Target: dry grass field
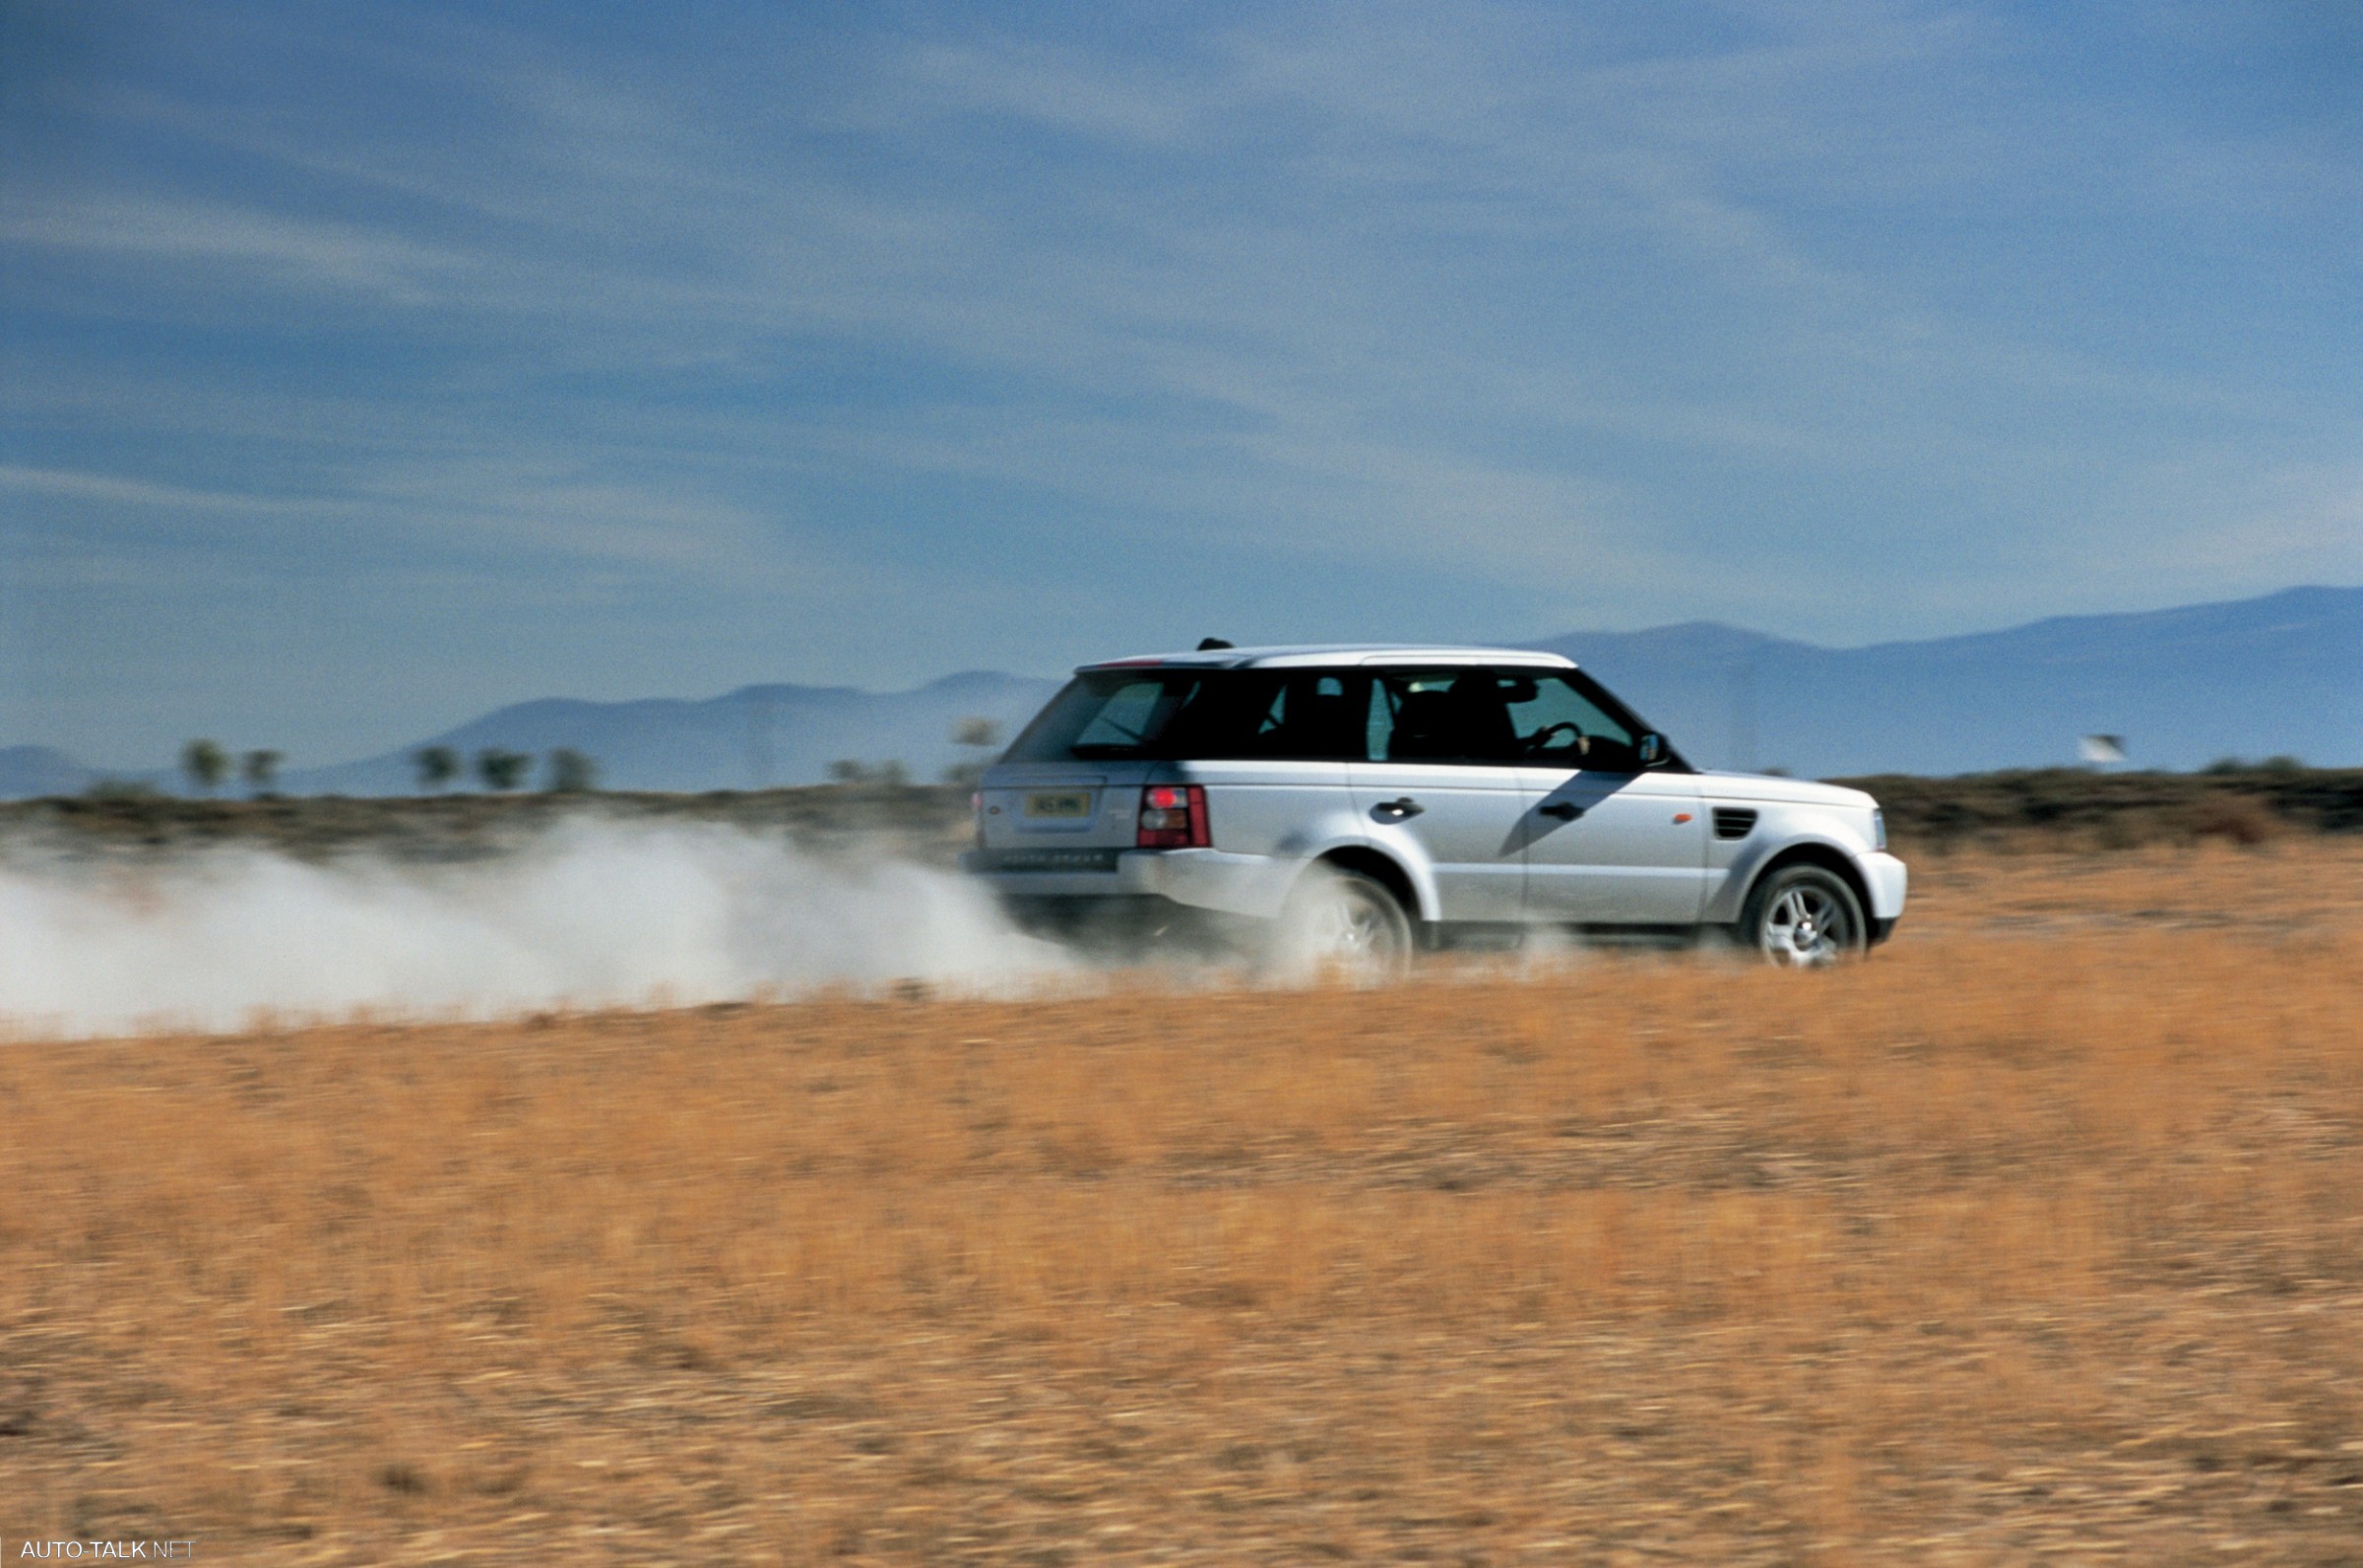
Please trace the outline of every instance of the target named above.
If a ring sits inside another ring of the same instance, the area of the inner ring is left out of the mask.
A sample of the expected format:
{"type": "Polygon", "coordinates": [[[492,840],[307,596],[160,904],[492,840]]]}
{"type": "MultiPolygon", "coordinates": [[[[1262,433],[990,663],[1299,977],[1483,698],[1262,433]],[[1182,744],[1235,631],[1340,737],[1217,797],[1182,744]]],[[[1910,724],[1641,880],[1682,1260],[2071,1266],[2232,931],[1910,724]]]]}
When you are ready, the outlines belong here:
{"type": "Polygon", "coordinates": [[[1394,990],[1227,991],[1144,980],[1022,1002],[907,996],[450,1026],[346,1025],[219,1037],[0,1046],[0,1539],[179,1536],[210,1562],[2021,1562],[2363,1563],[2363,846],[2305,835],[2256,846],[1926,858],[1899,941],[1849,972],[1796,977],[1699,956],[1436,967],[1394,990]]]}

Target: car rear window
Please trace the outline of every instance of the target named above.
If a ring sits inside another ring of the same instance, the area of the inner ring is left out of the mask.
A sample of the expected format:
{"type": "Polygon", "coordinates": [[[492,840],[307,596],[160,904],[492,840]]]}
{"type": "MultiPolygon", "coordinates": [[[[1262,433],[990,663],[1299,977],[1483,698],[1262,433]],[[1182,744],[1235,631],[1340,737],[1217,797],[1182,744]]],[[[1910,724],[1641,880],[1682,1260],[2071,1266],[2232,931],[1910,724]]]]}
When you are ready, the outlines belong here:
{"type": "Polygon", "coordinates": [[[1137,668],[1084,671],[1057,695],[1015,741],[1006,756],[1013,761],[1134,759],[1179,760],[1345,760],[1363,755],[1365,706],[1356,700],[1356,675],[1347,671],[1309,669],[1262,670],[1137,668]]]}

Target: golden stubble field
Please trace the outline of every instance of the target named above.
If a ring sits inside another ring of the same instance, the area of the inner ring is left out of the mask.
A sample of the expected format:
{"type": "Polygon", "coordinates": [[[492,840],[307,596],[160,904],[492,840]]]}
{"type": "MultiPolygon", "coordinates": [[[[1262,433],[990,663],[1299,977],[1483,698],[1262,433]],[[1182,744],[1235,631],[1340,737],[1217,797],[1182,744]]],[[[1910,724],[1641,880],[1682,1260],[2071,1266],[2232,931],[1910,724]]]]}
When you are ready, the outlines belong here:
{"type": "Polygon", "coordinates": [[[1904,936],[1851,972],[1792,977],[1701,956],[1434,967],[1395,990],[1225,991],[1123,979],[1029,1002],[895,998],[415,1027],[357,1024],[201,1038],[0,1046],[0,1540],[178,1537],[212,1562],[2359,1562],[2363,1535],[2363,847],[2298,837],[2256,847],[1927,858],[1904,936]]]}

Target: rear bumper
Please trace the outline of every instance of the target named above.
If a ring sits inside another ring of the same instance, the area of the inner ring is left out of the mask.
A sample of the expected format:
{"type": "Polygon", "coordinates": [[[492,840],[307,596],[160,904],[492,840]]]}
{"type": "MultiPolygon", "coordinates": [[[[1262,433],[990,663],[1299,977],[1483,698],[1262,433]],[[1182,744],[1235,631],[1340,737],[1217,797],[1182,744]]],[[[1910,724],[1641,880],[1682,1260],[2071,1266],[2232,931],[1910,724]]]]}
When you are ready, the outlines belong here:
{"type": "Polygon", "coordinates": [[[1029,934],[1048,938],[1083,952],[1133,961],[1152,956],[1188,955],[1222,957],[1253,949],[1253,934],[1262,922],[1182,905],[1155,895],[1068,896],[1038,894],[999,894],[998,903],[1008,917],[1029,934]]]}
{"type": "Polygon", "coordinates": [[[962,868],[1015,909],[1030,901],[1151,900],[1216,913],[1252,918],[1276,917],[1301,863],[1267,856],[1195,848],[1114,851],[1113,864],[1040,868],[1034,855],[972,849],[961,856],[962,868]]]}

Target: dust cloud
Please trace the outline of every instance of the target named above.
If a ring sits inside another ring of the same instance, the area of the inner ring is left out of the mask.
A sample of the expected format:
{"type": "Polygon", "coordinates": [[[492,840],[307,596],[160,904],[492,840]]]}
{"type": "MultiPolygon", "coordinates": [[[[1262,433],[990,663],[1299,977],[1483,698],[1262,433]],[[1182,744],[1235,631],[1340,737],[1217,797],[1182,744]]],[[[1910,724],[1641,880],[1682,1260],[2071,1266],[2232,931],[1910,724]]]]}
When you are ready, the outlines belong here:
{"type": "Polygon", "coordinates": [[[250,847],[193,851],[162,861],[73,861],[16,847],[0,862],[0,1035],[26,1037],[244,1028],[260,1017],[491,1017],[543,1008],[699,1003],[908,978],[997,991],[1065,967],[1059,950],[1015,931],[983,894],[953,874],[887,858],[819,856],[778,840],[717,825],[627,823],[591,818],[566,821],[497,856],[445,866],[350,859],[320,865],[250,847]]]}

